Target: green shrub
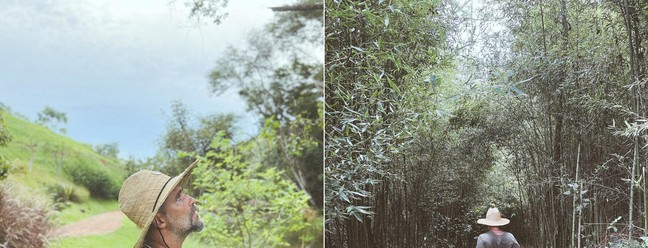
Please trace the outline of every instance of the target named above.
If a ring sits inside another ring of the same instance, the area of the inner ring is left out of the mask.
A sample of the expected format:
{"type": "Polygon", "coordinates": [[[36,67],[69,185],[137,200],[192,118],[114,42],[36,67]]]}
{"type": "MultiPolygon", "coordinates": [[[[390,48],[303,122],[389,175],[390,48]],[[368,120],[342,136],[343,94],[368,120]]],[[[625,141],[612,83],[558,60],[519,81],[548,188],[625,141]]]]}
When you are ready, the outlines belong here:
{"type": "Polygon", "coordinates": [[[609,242],[609,246],[607,247],[614,248],[643,248],[648,247],[648,241],[642,237],[642,241],[640,242],[636,240],[628,239],[621,239],[611,242],[609,242]]]}
{"type": "Polygon", "coordinates": [[[59,203],[70,202],[81,203],[82,201],[81,197],[77,194],[76,190],[72,187],[61,184],[54,184],[46,186],[46,190],[51,196],[54,203],[59,203]]]}
{"type": "Polygon", "coordinates": [[[2,186],[0,186],[0,246],[5,247],[32,247],[37,248],[44,247],[47,242],[46,237],[48,230],[48,224],[47,211],[43,208],[36,205],[30,202],[22,202],[13,196],[2,186]]]}
{"type": "Polygon", "coordinates": [[[10,165],[3,154],[0,154],[0,181],[4,180],[9,174],[11,167],[10,165]]]}
{"type": "Polygon", "coordinates": [[[65,165],[64,168],[65,173],[70,176],[72,181],[86,187],[90,193],[92,197],[104,199],[116,199],[119,191],[119,184],[118,180],[112,178],[106,168],[79,163],[74,163],[76,164],[65,165]]]}
{"type": "MultiPolygon", "coordinates": [[[[8,143],[12,140],[12,137],[8,131],[4,123],[4,118],[2,115],[2,111],[0,111],[0,147],[6,147],[8,143]]],[[[4,154],[0,152],[0,181],[6,178],[8,175],[11,167],[7,159],[4,155],[4,154]]]]}
{"type": "Polygon", "coordinates": [[[291,247],[305,247],[307,243],[311,247],[324,247],[323,240],[323,214],[319,211],[310,208],[303,211],[303,220],[307,223],[305,227],[298,231],[287,234],[286,239],[291,245],[291,247]]]}
{"type": "Polygon", "coordinates": [[[236,145],[230,145],[231,141],[220,136],[215,138],[211,146],[215,149],[207,154],[208,158],[198,165],[194,171],[195,176],[193,185],[203,192],[198,198],[203,219],[206,223],[204,231],[197,235],[208,244],[223,247],[290,247],[291,243],[288,239],[291,234],[298,234],[298,242],[306,246],[317,238],[310,235],[305,229],[312,225],[320,225],[313,217],[312,211],[307,204],[309,197],[305,192],[298,190],[294,183],[286,179],[284,172],[272,167],[263,167],[257,163],[251,164],[243,158],[249,153],[252,143],[236,145]]]}

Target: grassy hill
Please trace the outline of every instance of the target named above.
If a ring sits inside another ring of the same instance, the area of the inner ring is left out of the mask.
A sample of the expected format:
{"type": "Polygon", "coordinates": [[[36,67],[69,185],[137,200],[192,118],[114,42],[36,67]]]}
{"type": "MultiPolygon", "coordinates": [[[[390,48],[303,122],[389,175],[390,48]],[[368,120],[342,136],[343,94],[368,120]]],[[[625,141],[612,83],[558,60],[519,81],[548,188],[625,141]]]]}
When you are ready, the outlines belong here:
{"type": "Polygon", "coordinates": [[[117,159],[103,156],[95,152],[91,145],[83,144],[63,135],[56,133],[41,125],[33,123],[3,111],[6,126],[13,138],[7,147],[3,148],[3,152],[11,165],[10,176],[3,182],[21,197],[27,198],[48,204],[54,204],[53,191],[57,188],[67,194],[73,194],[77,203],[65,205],[63,211],[53,213],[55,224],[71,222],[96,213],[111,210],[116,210],[117,205],[114,200],[125,175],[125,171],[117,159]]]}
{"type": "MultiPolygon", "coordinates": [[[[120,211],[116,199],[111,197],[105,198],[94,196],[91,188],[98,185],[87,186],[83,183],[90,177],[108,184],[102,184],[98,186],[114,186],[114,190],[118,190],[126,175],[125,170],[117,159],[103,156],[95,152],[92,146],[80,143],[63,135],[51,131],[47,128],[33,123],[5,112],[0,112],[4,118],[6,127],[12,135],[12,141],[2,151],[9,160],[12,168],[9,177],[2,182],[5,187],[16,196],[30,202],[34,202],[52,209],[49,214],[54,227],[74,222],[102,213],[112,211],[120,211]],[[78,202],[72,202],[64,205],[63,209],[55,210],[56,206],[51,190],[47,190],[57,185],[64,188],[78,196],[78,202]],[[85,177],[85,181],[78,177],[85,177]]],[[[125,217],[122,228],[112,233],[98,236],[94,235],[50,240],[49,246],[54,248],[77,247],[132,247],[132,243],[136,240],[139,234],[138,227],[125,217]]],[[[196,235],[188,237],[185,244],[189,247],[208,247],[198,241],[196,235]]],[[[106,191],[102,193],[117,193],[106,191]]]]}

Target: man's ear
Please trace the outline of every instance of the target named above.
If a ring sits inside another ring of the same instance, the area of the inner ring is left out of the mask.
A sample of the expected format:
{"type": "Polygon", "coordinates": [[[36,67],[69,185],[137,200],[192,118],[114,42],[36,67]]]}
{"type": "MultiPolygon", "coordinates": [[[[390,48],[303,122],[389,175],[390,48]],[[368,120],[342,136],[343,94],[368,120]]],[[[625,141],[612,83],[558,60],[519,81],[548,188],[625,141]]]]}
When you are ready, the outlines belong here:
{"type": "Polygon", "coordinates": [[[163,214],[157,213],[154,219],[154,223],[157,227],[158,229],[162,229],[166,227],[168,224],[168,222],[166,218],[163,214]]]}

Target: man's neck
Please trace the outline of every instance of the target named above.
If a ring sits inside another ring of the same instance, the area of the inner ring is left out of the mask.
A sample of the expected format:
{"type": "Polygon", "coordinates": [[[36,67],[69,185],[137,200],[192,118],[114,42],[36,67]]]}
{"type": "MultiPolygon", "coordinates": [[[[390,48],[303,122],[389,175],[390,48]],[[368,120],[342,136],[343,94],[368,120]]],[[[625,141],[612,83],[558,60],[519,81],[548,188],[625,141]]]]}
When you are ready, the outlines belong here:
{"type": "Polygon", "coordinates": [[[162,230],[161,234],[164,236],[162,237],[158,231],[154,232],[153,238],[151,238],[148,244],[151,248],[181,248],[186,236],[181,237],[172,232],[166,230],[162,230]]]}
{"type": "Polygon", "coordinates": [[[495,227],[490,227],[492,228],[489,228],[491,232],[495,233],[497,235],[501,235],[505,232],[499,228],[495,227]]]}

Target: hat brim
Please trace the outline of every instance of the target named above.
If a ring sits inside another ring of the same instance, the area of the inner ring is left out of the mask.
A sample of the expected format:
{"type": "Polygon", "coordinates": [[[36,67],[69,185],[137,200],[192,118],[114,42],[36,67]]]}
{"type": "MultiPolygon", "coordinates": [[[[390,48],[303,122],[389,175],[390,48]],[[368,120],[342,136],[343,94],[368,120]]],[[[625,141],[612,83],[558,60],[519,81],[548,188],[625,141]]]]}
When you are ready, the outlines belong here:
{"type": "Polygon", "coordinates": [[[510,220],[505,218],[501,218],[500,220],[496,221],[494,220],[480,219],[476,222],[479,224],[489,226],[502,226],[506,225],[510,223],[510,220]]]}
{"type": "Polygon", "coordinates": [[[156,205],[152,214],[147,218],[144,226],[143,227],[137,242],[135,243],[134,248],[142,248],[144,244],[148,231],[156,215],[160,208],[164,203],[173,189],[175,189],[179,185],[185,184],[188,179],[187,176],[191,174],[191,172],[197,163],[199,161],[195,160],[187,169],[177,176],[170,179],[166,186],[164,188],[156,205]]]}

